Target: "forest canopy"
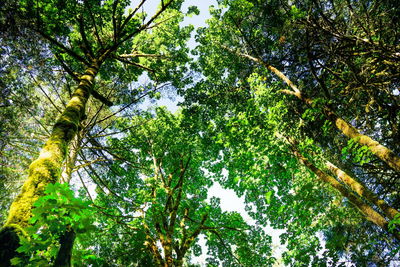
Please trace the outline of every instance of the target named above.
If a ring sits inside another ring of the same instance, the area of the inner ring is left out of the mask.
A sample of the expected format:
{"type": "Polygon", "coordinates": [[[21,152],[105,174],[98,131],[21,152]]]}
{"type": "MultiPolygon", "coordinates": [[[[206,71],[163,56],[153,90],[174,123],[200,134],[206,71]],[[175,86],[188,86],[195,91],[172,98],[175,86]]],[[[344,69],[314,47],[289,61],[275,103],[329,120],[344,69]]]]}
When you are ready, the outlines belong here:
{"type": "Polygon", "coordinates": [[[395,0],[310,0],[296,1],[274,0],[218,0],[199,3],[191,0],[69,0],[19,1],[5,0],[0,5],[0,266],[340,266],[399,266],[400,261],[400,7],[395,0]],[[224,202],[240,201],[240,205],[228,210],[224,202]]]}

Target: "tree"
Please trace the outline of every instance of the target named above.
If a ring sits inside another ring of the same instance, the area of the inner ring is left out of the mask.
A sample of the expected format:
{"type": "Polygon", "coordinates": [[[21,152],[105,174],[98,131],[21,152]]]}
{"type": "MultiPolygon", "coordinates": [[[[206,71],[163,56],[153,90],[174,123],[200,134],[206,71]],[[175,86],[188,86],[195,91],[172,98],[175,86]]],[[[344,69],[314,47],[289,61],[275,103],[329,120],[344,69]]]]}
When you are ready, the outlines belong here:
{"type": "MultiPolygon", "coordinates": [[[[21,0],[0,3],[1,88],[0,113],[3,123],[0,129],[1,174],[0,186],[7,189],[1,202],[2,221],[13,198],[11,191],[26,179],[22,191],[12,204],[0,236],[0,265],[43,266],[99,265],[190,266],[192,255],[206,254],[199,241],[206,240],[207,262],[210,266],[271,266],[275,260],[271,255],[271,240],[263,227],[269,226],[286,231],[279,237],[287,249],[280,260],[288,265],[342,265],[346,262],[357,265],[385,266],[394,265],[399,261],[399,204],[398,89],[399,7],[393,1],[299,1],[219,0],[219,7],[212,7],[208,27],[200,28],[196,36],[199,46],[191,52],[197,59],[189,59],[185,42],[189,38],[192,27],[179,27],[184,15],[180,10],[181,0],[160,1],[158,10],[150,18],[142,10],[146,0],[140,1],[133,7],[128,0],[48,1],[34,2],[21,0]],[[250,224],[239,213],[221,211],[219,198],[208,197],[208,188],[216,181],[244,198],[247,212],[254,221],[250,224]],[[164,108],[141,112],[137,105],[144,97],[157,98],[159,88],[177,91],[184,97],[183,110],[173,115],[164,108]],[[26,175],[15,171],[23,169],[35,158],[26,175]],[[148,85],[134,81],[150,79],[148,85]]],[[[188,13],[197,13],[197,8],[190,7],[188,13]]]]}
{"type": "MultiPolygon", "coordinates": [[[[114,72],[118,77],[118,68],[123,67],[115,61],[135,66],[140,71],[132,71],[132,75],[127,75],[120,77],[127,82],[132,80],[145,70],[152,72],[150,68],[136,62],[140,58],[154,57],[154,54],[148,55],[147,50],[153,52],[163,44],[166,52],[171,51],[185,62],[186,58],[182,53],[184,49],[179,42],[173,42],[157,31],[157,26],[164,20],[169,20],[170,30],[183,38],[187,38],[190,28],[181,31],[177,25],[182,16],[176,11],[165,12],[170,7],[179,7],[179,2],[168,1],[162,3],[158,11],[150,18],[146,20],[145,14],[137,13],[145,1],[141,1],[135,9],[124,15],[124,10],[129,3],[117,1],[103,2],[96,1],[88,2],[70,1],[60,4],[56,1],[45,2],[34,5],[29,1],[19,1],[14,7],[17,11],[15,17],[22,27],[39,36],[45,40],[63,68],[78,84],[66,106],[59,118],[54,124],[51,135],[41,151],[39,157],[29,166],[29,175],[20,193],[12,204],[7,220],[1,232],[1,242],[5,247],[1,248],[2,262],[6,262],[16,254],[12,253],[18,246],[18,235],[24,234],[24,228],[28,226],[32,205],[42,193],[47,184],[56,182],[60,179],[61,169],[69,144],[76,134],[85,115],[85,109],[89,96],[93,96],[107,105],[112,105],[110,101],[97,92],[94,86],[95,77],[100,73],[103,79],[113,78],[108,74],[114,72]],[[152,34],[159,37],[152,42],[155,46],[145,43],[152,36],[145,32],[153,28],[152,34]],[[143,37],[147,37],[143,43],[143,37]]],[[[162,75],[170,72],[166,71],[159,71],[156,78],[163,82],[168,76],[162,75]]],[[[174,71],[178,69],[177,61],[168,62],[166,68],[173,66],[174,71]]],[[[146,59],[150,66],[152,61],[160,66],[161,60],[157,56],[155,60],[146,59]]],[[[180,76],[175,72],[176,80],[180,76]]]]}
{"type": "MultiPolygon", "coordinates": [[[[323,57],[329,53],[333,62],[341,62],[325,45],[309,46],[313,37],[306,34],[308,22],[316,9],[318,14],[333,12],[342,15],[335,17],[326,14],[327,18],[354,20],[354,24],[340,23],[342,33],[360,22],[356,19],[367,17],[366,10],[354,3],[357,7],[350,18],[342,16],[349,7],[340,0],[334,4],[314,2],[299,3],[292,6],[280,1],[220,1],[221,7],[213,10],[213,19],[209,20],[209,27],[199,30],[198,40],[201,44],[195,52],[199,55],[198,69],[206,75],[193,89],[187,90],[187,103],[193,109],[202,110],[216,122],[215,134],[220,142],[231,148],[223,152],[225,156],[234,158],[241,163],[231,163],[232,178],[224,181],[225,186],[235,189],[249,196],[259,209],[255,215],[259,221],[263,217],[262,212],[268,210],[269,217],[284,223],[276,224],[287,227],[293,215],[284,211],[289,205],[295,208],[294,215],[299,213],[296,201],[311,201],[309,195],[313,195],[312,201],[316,207],[328,205],[317,202],[317,195],[326,201],[333,198],[315,190],[323,185],[304,178],[307,172],[290,182],[292,176],[296,178],[292,160],[296,158],[287,146],[269,136],[276,131],[296,139],[307,152],[307,157],[323,169],[329,170],[318,158],[325,158],[352,176],[358,178],[357,182],[388,205],[398,209],[395,194],[397,186],[384,181],[398,176],[395,167],[382,164],[371,156],[372,149],[359,143],[361,138],[345,140],[343,129],[338,133],[333,127],[340,128],[344,125],[354,132],[354,127],[344,121],[353,121],[352,113],[347,111],[354,109],[360,110],[360,106],[349,106],[340,99],[333,80],[337,78],[328,68],[323,69],[331,75],[312,68],[317,62],[324,63],[323,57]],[[263,207],[268,201],[258,200],[257,195],[268,194],[270,200],[277,190],[281,200],[270,208],[263,207]],[[251,177],[264,177],[268,173],[274,178],[269,182],[255,182],[251,177]],[[310,65],[308,52],[318,49],[310,65]],[[370,169],[381,170],[384,178],[372,173],[370,169]],[[283,93],[296,96],[301,102],[285,97],[283,93]],[[252,72],[260,80],[253,86],[252,72]],[[283,149],[278,154],[281,158],[274,155],[277,148],[283,149]],[[304,189],[304,193],[298,191],[297,184],[304,189]],[[288,194],[292,189],[296,193],[294,197],[288,194]],[[233,100],[242,105],[231,105],[233,100]],[[281,203],[283,210],[275,208],[281,203]],[[260,190],[260,184],[264,184],[265,189],[260,190]],[[299,86],[294,85],[293,80],[298,81],[299,86]],[[263,146],[255,144],[266,141],[263,146]],[[285,212],[286,219],[280,219],[285,212]],[[253,166],[248,171],[245,166],[253,166]],[[318,3],[325,8],[316,7],[318,3]],[[305,179],[301,183],[296,179],[305,179]],[[311,154],[312,150],[319,152],[311,154]],[[380,189],[386,189],[384,194],[380,189]]],[[[309,236],[318,232],[319,225],[311,228],[306,238],[299,242],[298,231],[287,236],[297,239],[289,242],[303,262],[311,261],[305,257],[318,247],[318,240],[312,243],[308,242],[309,236]],[[300,245],[308,246],[306,255],[301,253],[300,245]]],[[[360,194],[339,176],[335,181],[346,188],[346,192],[355,193],[363,206],[367,201],[374,212],[389,226],[392,217],[375,205],[376,201],[360,194]]],[[[396,147],[380,131],[362,126],[363,132],[368,132],[388,148],[396,147]]],[[[308,212],[301,211],[301,226],[314,224],[307,217],[308,212]]],[[[385,22],[389,32],[395,26],[389,19],[385,22]]],[[[354,41],[351,46],[340,52],[358,48],[354,41]]],[[[351,84],[351,78],[341,79],[342,84],[351,84]]],[[[315,36],[324,29],[313,27],[315,36]]],[[[383,3],[379,12],[385,13],[387,6],[383,3]]],[[[365,235],[371,235],[371,230],[365,229],[365,235]]],[[[383,241],[395,253],[393,246],[383,241]]],[[[361,224],[355,220],[348,225],[361,224]]],[[[335,37],[331,37],[330,41],[335,44],[335,37]]],[[[371,22],[368,27],[378,26],[371,22]]],[[[391,101],[389,95],[384,101],[391,101]]],[[[352,214],[354,219],[360,215],[352,214]]],[[[325,209],[327,218],[330,213],[325,209]]],[[[364,68],[364,75],[369,72],[364,68]]]]}
{"type": "MultiPolygon", "coordinates": [[[[143,244],[157,266],[183,266],[184,262],[190,259],[190,252],[199,257],[201,249],[197,243],[201,234],[206,234],[206,239],[214,262],[222,261],[228,264],[251,266],[256,262],[262,267],[272,261],[269,257],[271,250],[269,245],[271,238],[260,234],[264,231],[256,226],[249,226],[238,213],[221,212],[218,199],[211,199],[210,203],[206,201],[208,188],[212,183],[212,174],[206,174],[207,163],[218,155],[218,150],[209,145],[208,141],[199,134],[196,127],[198,123],[181,114],[172,115],[164,108],[157,108],[154,115],[149,113],[131,118],[118,120],[117,129],[130,129],[123,138],[110,138],[108,151],[115,160],[109,172],[104,174],[97,168],[96,175],[102,178],[107,187],[107,191],[100,190],[95,202],[97,206],[110,207],[108,213],[117,215],[116,217],[110,216],[108,224],[113,220],[124,227],[133,238],[128,242],[129,246],[139,247],[143,244]],[[111,197],[107,192],[118,192],[118,196],[111,197]],[[254,250],[249,249],[250,244],[259,247],[254,250]]],[[[131,259],[132,263],[139,259],[131,259]]]]}

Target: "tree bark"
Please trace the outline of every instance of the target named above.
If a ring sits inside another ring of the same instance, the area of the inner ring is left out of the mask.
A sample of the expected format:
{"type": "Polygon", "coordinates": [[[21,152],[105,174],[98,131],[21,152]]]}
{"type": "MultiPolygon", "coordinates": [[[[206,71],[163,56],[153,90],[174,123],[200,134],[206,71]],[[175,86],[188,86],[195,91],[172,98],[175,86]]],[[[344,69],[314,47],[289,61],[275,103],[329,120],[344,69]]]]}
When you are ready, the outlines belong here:
{"type": "MultiPolygon", "coordinates": [[[[68,103],[65,109],[53,127],[52,133],[48,140],[40,152],[39,157],[30,164],[29,171],[29,175],[23,186],[21,191],[12,204],[9,211],[8,217],[4,226],[0,233],[0,244],[7,244],[9,248],[19,247],[19,238],[6,239],[13,231],[13,236],[17,236],[29,225],[29,221],[33,204],[43,193],[45,188],[48,184],[58,182],[60,179],[62,164],[65,159],[68,147],[70,142],[78,132],[79,125],[85,114],[85,106],[92,90],[94,80],[101,63],[95,60],[91,67],[87,68],[84,74],[80,78],[80,82],[68,103]]],[[[2,251],[0,255],[0,262],[9,264],[9,260],[17,255],[14,249],[14,253],[7,253],[7,255],[2,251]]]]}
{"type": "MultiPolygon", "coordinates": [[[[328,184],[340,192],[342,196],[346,197],[364,216],[365,218],[373,223],[383,230],[388,231],[388,221],[381,215],[377,212],[369,205],[365,203],[339,182],[333,177],[327,174],[315,166],[297,150],[297,149],[292,143],[291,148],[293,153],[300,162],[302,163],[311,171],[322,181],[328,184]]],[[[400,241],[400,234],[396,232],[392,233],[396,239],[400,241]]]]}
{"type": "Polygon", "coordinates": [[[57,255],[54,266],[59,267],[70,267],[71,265],[72,253],[74,242],[76,235],[75,231],[70,227],[68,227],[68,228],[60,238],[60,248],[57,255]]]}
{"type": "MultiPolygon", "coordinates": [[[[67,229],[64,233],[60,238],[59,243],[60,241],[60,246],[55,262],[54,266],[59,267],[71,267],[72,253],[73,247],[76,236],[74,229],[72,229],[70,225],[67,225],[67,229]]],[[[72,177],[73,168],[76,164],[77,157],[80,149],[83,132],[79,130],[78,132],[71,142],[69,148],[67,159],[66,157],[65,167],[61,175],[61,183],[69,183],[72,177]]]]}
{"type": "MultiPolygon", "coordinates": [[[[381,199],[374,193],[368,189],[365,185],[358,181],[353,178],[352,177],[329,161],[325,160],[324,164],[325,164],[326,168],[330,170],[336,177],[352,190],[360,197],[365,199],[369,202],[375,205],[384,213],[387,218],[392,219],[400,212],[393,208],[387,203],[387,202],[381,199]]],[[[285,138],[288,142],[296,147],[299,145],[296,140],[290,137],[283,137],[282,135],[278,135],[282,138],[285,138]]]]}
{"type": "MultiPolygon", "coordinates": [[[[323,110],[328,119],[335,125],[337,129],[350,139],[352,139],[360,145],[363,146],[367,146],[372,153],[386,163],[391,168],[397,172],[400,172],[400,157],[388,148],[382,145],[368,136],[361,133],[354,127],[349,123],[337,115],[327,106],[323,106],[323,110]]],[[[293,95],[307,104],[310,105],[313,103],[313,100],[305,97],[295,84],[286,76],[279,70],[260,59],[246,54],[235,52],[239,56],[249,59],[263,66],[272,72],[288,85],[292,90],[281,90],[281,92],[291,95],[293,95]]],[[[228,47],[227,50],[232,51],[228,47]]]]}
{"type": "Polygon", "coordinates": [[[394,217],[400,212],[390,206],[387,202],[381,199],[374,193],[367,188],[361,183],[357,181],[340,169],[330,162],[328,160],[325,165],[326,165],[328,169],[334,173],[341,181],[352,189],[356,193],[361,197],[364,197],[366,200],[380,208],[385,215],[390,219],[394,219],[394,217]]]}
{"type": "Polygon", "coordinates": [[[69,146],[69,149],[68,154],[65,161],[65,167],[61,174],[61,179],[60,179],[62,183],[69,183],[72,177],[73,170],[76,164],[77,157],[80,150],[80,148],[82,137],[82,133],[80,132],[79,131],[71,142],[69,146]]]}

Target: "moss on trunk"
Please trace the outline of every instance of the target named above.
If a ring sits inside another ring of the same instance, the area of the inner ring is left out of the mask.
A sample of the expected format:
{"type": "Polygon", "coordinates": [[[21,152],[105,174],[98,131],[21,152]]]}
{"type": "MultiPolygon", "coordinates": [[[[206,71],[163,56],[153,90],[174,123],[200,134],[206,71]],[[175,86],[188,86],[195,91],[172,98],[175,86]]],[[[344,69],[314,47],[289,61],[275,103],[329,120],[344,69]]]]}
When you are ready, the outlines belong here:
{"type": "Polygon", "coordinates": [[[61,173],[61,168],[66,155],[69,143],[76,134],[81,120],[84,116],[86,103],[89,97],[93,82],[100,65],[95,62],[92,67],[88,68],[82,76],[79,84],[72,96],[65,109],[53,127],[52,134],[42,149],[38,158],[32,162],[29,168],[29,175],[23,186],[21,191],[12,204],[5,224],[0,236],[0,244],[8,244],[6,248],[1,247],[0,256],[0,263],[9,264],[9,260],[17,255],[15,250],[19,245],[19,238],[20,230],[28,226],[33,204],[43,193],[46,186],[50,183],[54,183],[59,181],[61,173]],[[13,254],[5,251],[14,250],[13,254]]]}
{"type": "MultiPolygon", "coordinates": [[[[388,232],[388,227],[389,223],[383,216],[374,210],[371,206],[364,202],[354,194],[347,188],[339,182],[333,177],[327,174],[315,166],[297,150],[297,148],[292,144],[291,148],[293,153],[301,163],[302,163],[311,171],[322,181],[328,184],[340,192],[342,196],[346,197],[349,201],[351,203],[363,214],[365,218],[379,227],[384,231],[388,232]]],[[[400,235],[396,232],[393,233],[393,236],[398,240],[400,240],[400,235]]]]}

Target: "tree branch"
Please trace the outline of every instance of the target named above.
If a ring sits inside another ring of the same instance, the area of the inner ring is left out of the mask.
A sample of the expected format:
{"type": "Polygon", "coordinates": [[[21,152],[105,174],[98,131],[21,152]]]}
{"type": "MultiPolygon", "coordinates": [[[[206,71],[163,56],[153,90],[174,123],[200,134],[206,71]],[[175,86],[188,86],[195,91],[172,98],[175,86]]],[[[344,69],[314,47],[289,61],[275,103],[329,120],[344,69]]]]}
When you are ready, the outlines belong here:
{"type": "Polygon", "coordinates": [[[87,66],[90,67],[91,65],[86,59],[79,55],[71,49],[67,47],[53,38],[49,36],[43,32],[37,29],[36,32],[38,32],[41,36],[47,40],[52,44],[56,46],[63,51],[70,55],[70,56],[83,63],[87,66]]]}

